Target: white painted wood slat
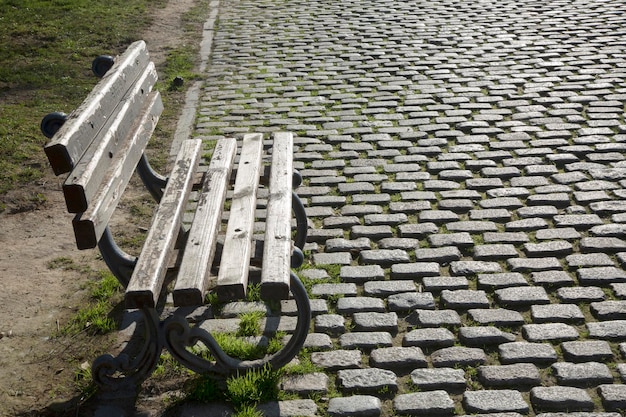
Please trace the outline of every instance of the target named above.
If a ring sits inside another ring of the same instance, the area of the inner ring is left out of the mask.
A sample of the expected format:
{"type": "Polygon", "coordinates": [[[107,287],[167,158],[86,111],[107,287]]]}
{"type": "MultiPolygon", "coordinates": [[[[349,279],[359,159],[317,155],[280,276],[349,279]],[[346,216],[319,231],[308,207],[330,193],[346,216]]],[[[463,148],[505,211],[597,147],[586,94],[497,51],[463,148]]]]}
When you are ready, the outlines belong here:
{"type": "Polygon", "coordinates": [[[256,206],[256,195],[259,184],[261,169],[261,161],[263,146],[263,138],[261,134],[247,134],[244,135],[231,206],[230,213],[218,276],[216,292],[219,300],[224,301],[244,298],[246,293],[252,244],[252,239],[256,206]]]}
{"type": "Polygon", "coordinates": [[[183,215],[188,202],[188,198],[193,184],[193,178],[199,162],[203,142],[199,139],[184,140],[179,152],[156,214],[126,291],[126,308],[134,308],[155,307],[157,303],[165,277],[170,257],[180,231],[183,215]]]}
{"type": "Polygon", "coordinates": [[[128,47],[126,51],[118,57],[114,65],[90,93],[80,106],[69,115],[68,119],[54,136],[44,149],[55,174],[59,175],[70,171],[90,144],[96,133],[100,131],[107,121],[109,116],[149,61],[149,55],[144,41],[136,41],[128,47]]]}
{"type": "Polygon", "coordinates": [[[274,300],[287,299],[289,295],[289,287],[292,243],[291,236],[291,217],[293,162],[293,134],[286,132],[274,133],[273,149],[270,176],[270,193],[268,201],[266,225],[264,244],[261,289],[261,297],[265,300],[274,300]]]}
{"type": "Polygon", "coordinates": [[[123,143],[123,138],[135,123],[142,109],[142,105],[157,79],[157,74],[154,65],[151,61],[135,83],[124,96],[120,104],[111,115],[101,131],[97,133],[63,185],[63,190],[69,213],[79,213],[85,211],[96,193],[103,178],[112,160],[119,151],[123,143]]]}
{"type": "Polygon", "coordinates": [[[184,256],[179,269],[173,296],[174,306],[196,306],[202,304],[207,290],[210,276],[210,269],[214,259],[224,206],[235,156],[237,151],[237,139],[221,139],[216,144],[203,184],[193,222],[191,226],[185,247],[184,256]]]}
{"type": "Polygon", "coordinates": [[[76,216],[73,223],[77,245],[79,249],[94,248],[102,235],[120,199],[155,128],[163,108],[160,93],[155,91],[149,95],[140,116],[121,144],[119,149],[114,158],[110,160],[108,168],[98,190],[93,198],[94,203],[83,213],[76,216]]]}

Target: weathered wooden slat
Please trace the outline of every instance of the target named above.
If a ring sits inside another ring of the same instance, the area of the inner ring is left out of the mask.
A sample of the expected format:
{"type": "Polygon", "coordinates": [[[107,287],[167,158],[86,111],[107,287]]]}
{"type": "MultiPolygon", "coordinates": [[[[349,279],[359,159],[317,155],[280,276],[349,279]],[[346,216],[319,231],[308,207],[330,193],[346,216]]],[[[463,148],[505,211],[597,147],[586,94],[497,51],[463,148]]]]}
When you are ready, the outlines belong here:
{"type": "Polygon", "coordinates": [[[86,210],[92,198],[96,193],[112,159],[118,152],[124,137],[135,122],[142,109],[142,103],[150,92],[157,79],[157,74],[154,65],[151,61],[137,80],[124,96],[119,106],[115,109],[102,129],[95,135],[94,139],[87,148],[67,179],[63,187],[67,208],[70,213],[79,213],[86,210]]]}
{"type": "Polygon", "coordinates": [[[45,147],[45,152],[56,175],[69,172],[89,145],[97,132],[104,126],[109,116],[149,61],[149,55],[144,41],[137,41],[129,46],[125,52],[119,56],[114,65],[90,93],[82,104],[69,115],[68,119],[45,147]]]}
{"type": "Polygon", "coordinates": [[[176,283],[173,293],[174,306],[185,306],[202,305],[209,281],[211,266],[215,255],[218,233],[220,229],[223,210],[229,183],[229,179],[237,150],[237,141],[233,139],[221,139],[216,144],[208,170],[205,175],[203,184],[193,222],[186,242],[184,255],[179,269],[176,283]]]}
{"type": "Polygon", "coordinates": [[[256,204],[256,194],[259,183],[261,168],[261,159],[263,147],[262,134],[246,134],[244,138],[236,178],[230,213],[218,276],[216,292],[219,300],[224,301],[245,298],[247,286],[256,204]]]}
{"type": "Polygon", "coordinates": [[[275,300],[288,298],[289,292],[291,249],[292,245],[291,234],[291,209],[293,166],[293,137],[291,133],[282,132],[274,134],[270,179],[270,194],[268,199],[266,225],[263,255],[263,262],[261,286],[261,298],[265,300],[275,300]]]}
{"type": "Polygon", "coordinates": [[[154,91],[150,94],[139,117],[126,137],[122,142],[119,149],[114,158],[110,160],[108,169],[98,191],[93,198],[94,203],[83,213],[75,217],[73,224],[78,249],[86,249],[95,247],[105,229],[142,154],[155,128],[163,108],[159,92],[154,91]]]}
{"type": "Polygon", "coordinates": [[[203,142],[199,139],[184,140],[179,152],[159,206],[126,291],[125,303],[127,308],[134,308],[155,307],[157,303],[165,277],[168,266],[168,262],[177,239],[180,229],[184,212],[193,183],[193,177],[198,165],[203,142]]]}

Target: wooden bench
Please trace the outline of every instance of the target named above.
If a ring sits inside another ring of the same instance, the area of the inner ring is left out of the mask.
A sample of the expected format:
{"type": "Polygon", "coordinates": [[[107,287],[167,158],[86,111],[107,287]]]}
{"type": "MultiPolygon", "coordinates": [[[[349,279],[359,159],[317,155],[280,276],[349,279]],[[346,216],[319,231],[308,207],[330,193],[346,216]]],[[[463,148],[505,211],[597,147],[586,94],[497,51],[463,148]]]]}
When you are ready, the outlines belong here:
{"type": "Polygon", "coordinates": [[[91,68],[103,77],[81,105],[68,116],[53,112],[42,120],[42,130],[51,140],[44,149],[56,175],[69,173],[63,187],[68,212],[75,213],[73,224],[78,249],[98,247],[106,264],[125,288],[125,307],[142,312],[145,334],[140,344],[131,343],[116,357],[104,354],[91,365],[94,379],[104,391],[136,391],[154,369],[164,346],[181,363],[194,371],[227,373],[270,365],[276,368],[285,365],[300,351],[309,330],[311,310],[304,286],[291,270],[303,262],[302,249],[306,239],[307,221],[303,206],[293,189],[299,185],[300,178],[293,168],[293,138],[291,133],[273,133],[273,140],[264,140],[262,134],[247,134],[241,139],[219,139],[214,147],[210,164],[199,171],[204,145],[200,139],[183,140],[169,177],[163,177],[152,170],[144,152],[163,108],[159,92],[152,90],[158,76],[143,41],[137,41],[117,58],[98,57],[91,68]],[[295,299],[298,320],[291,337],[278,352],[249,361],[228,356],[205,327],[188,323],[186,313],[205,304],[208,292],[214,292],[221,303],[246,297],[250,270],[260,265],[260,293],[263,300],[295,299]],[[129,255],[115,243],[109,223],[135,169],[158,205],[140,255],[136,257],[129,255]],[[170,290],[176,310],[162,319],[163,301],[170,290]],[[183,222],[191,203],[196,208],[190,225],[183,222]],[[211,354],[195,354],[193,347],[200,341],[211,354]],[[259,221],[264,224],[263,233],[257,233],[259,221]]]}

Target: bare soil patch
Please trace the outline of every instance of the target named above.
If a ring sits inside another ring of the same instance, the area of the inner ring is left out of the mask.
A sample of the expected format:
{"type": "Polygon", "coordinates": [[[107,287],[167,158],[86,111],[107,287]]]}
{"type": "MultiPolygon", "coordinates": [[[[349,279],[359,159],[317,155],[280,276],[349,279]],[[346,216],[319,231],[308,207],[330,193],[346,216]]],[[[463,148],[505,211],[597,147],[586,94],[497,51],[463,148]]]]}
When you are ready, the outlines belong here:
{"type": "MultiPolygon", "coordinates": [[[[78,251],[75,246],[71,223],[72,216],[66,212],[61,193],[61,180],[49,175],[40,183],[32,185],[32,189],[13,193],[7,206],[16,208],[0,214],[0,282],[2,289],[0,296],[0,416],[78,415],[75,405],[82,400],[74,382],[76,369],[85,361],[105,352],[114,343],[110,337],[88,337],[81,335],[71,338],[53,336],[88,299],[84,287],[86,277],[78,271],[49,268],[50,262],[60,258],[70,258],[75,264],[89,266],[95,269],[106,268],[95,251],[78,251]],[[37,194],[45,195],[45,204],[25,204],[23,196],[37,194]],[[100,346],[92,346],[95,339],[100,346]]],[[[159,68],[163,64],[168,50],[184,41],[185,33],[180,17],[196,4],[196,0],[170,0],[165,8],[154,10],[154,25],[144,35],[153,59],[159,68]]]]}

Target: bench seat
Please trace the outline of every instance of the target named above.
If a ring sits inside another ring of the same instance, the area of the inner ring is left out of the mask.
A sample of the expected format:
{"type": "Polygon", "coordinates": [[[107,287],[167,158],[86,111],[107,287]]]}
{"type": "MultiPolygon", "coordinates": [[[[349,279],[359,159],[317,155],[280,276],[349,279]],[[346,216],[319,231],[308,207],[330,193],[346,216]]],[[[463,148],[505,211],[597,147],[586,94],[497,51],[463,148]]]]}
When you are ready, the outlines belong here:
{"type": "Polygon", "coordinates": [[[55,175],[67,174],[63,189],[68,211],[76,215],[72,221],[78,249],[99,248],[103,259],[125,289],[125,308],[141,312],[145,332],[134,337],[140,348],[129,346],[117,356],[102,355],[92,365],[94,380],[104,391],[135,391],[154,369],[164,347],[185,366],[197,372],[238,372],[269,365],[279,367],[289,362],[301,349],[309,329],[311,311],[306,290],[292,270],[302,263],[307,224],[305,209],[293,190],[301,182],[293,167],[294,138],[290,132],[277,132],[269,139],[258,133],[247,134],[240,138],[225,138],[217,140],[207,167],[203,140],[184,139],[167,178],[154,172],[144,152],[163,109],[159,91],[152,91],[158,77],[144,42],[138,40],[117,58],[99,57],[93,66],[109,68],[82,104],[68,116],[54,113],[45,117],[41,129],[51,139],[45,150],[55,175]],[[225,354],[205,326],[190,324],[184,312],[204,305],[209,291],[215,293],[220,303],[245,299],[251,270],[260,269],[260,296],[265,301],[295,299],[298,321],[289,340],[280,351],[255,360],[233,358],[225,354]],[[158,204],[139,257],[131,256],[116,244],[109,224],[135,170],[158,204]],[[192,352],[199,340],[210,350],[213,361],[192,352]],[[163,304],[170,292],[175,309],[173,314],[162,317],[163,304]],[[257,236],[260,223],[263,230],[262,237],[257,236]]]}

